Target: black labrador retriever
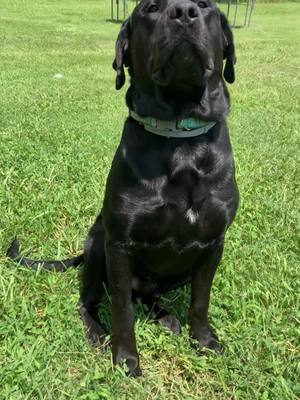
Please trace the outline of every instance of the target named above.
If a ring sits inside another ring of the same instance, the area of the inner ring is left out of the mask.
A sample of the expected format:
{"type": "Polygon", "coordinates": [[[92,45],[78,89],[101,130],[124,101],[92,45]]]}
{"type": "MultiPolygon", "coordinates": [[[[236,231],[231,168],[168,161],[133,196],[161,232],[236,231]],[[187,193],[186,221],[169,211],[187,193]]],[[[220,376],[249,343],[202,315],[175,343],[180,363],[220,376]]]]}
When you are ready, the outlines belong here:
{"type": "Polygon", "coordinates": [[[142,0],[122,26],[116,45],[116,57],[113,65],[116,71],[116,88],[120,89],[125,81],[124,66],[128,68],[131,79],[126,98],[129,114],[108,176],[103,207],[88,235],[83,255],[65,261],[43,262],[20,258],[17,241],[13,242],[8,255],[26,265],[35,266],[40,262],[45,268],[61,270],[84,261],[79,308],[90,342],[104,345],[106,334],[97,315],[104,289],[103,283],[108,283],[112,299],[112,338],[114,363],[126,362],[132,377],[141,375],[134,331],[134,316],[132,300],[139,298],[153,310],[158,321],[176,333],[180,333],[180,323],[176,318],[158,307],[160,295],[191,282],[191,303],[189,313],[192,337],[198,341],[200,349],[209,348],[221,352],[222,347],[208,322],[208,310],[211,287],[215,272],[222,256],[225,233],[235,217],[238,205],[238,192],[235,178],[234,163],[226,120],[230,108],[229,97],[223,77],[231,84],[234,80],[235,53],[232,33],[226,18],[210,0],[142,0]],[[223,59],[227,60],[223,71],[223,59]]]}

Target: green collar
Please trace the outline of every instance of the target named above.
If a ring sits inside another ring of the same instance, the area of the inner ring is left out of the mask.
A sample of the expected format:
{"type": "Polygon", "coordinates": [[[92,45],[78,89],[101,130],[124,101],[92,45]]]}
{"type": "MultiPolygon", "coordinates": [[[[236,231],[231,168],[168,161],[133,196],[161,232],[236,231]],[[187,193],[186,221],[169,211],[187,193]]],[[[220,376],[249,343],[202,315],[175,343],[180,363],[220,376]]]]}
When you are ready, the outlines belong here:
{"type": "Polygon", "coordinates": [[[187,138],[194,137],[199,135],[206,134],[217,122],[207,122],[203,121],[193,118],[188,118],[180,120],[171,120],[167,121],[161,120],[151,117],[143,117],[134,112],[135,111],[129,110],[129,115],[135,120],[144,126],[145,129],[150,132],[160,136],[178,138],[187,138]]]}

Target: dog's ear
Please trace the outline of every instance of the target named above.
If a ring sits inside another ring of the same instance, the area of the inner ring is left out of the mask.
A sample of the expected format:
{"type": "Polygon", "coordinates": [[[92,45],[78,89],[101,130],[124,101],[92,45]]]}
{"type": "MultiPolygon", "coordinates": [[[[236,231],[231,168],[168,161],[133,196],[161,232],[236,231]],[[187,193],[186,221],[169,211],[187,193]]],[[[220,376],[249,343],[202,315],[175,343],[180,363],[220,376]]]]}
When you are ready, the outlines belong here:
{"type": "Polygon", "coordinates": [[[128,19],[123,22],[123,23],[116,42],[115,51],[115,59],[113,63],[113,67],[117,73],[116,80],[116,88],[117,90],[121,89],[125,82],[125,77],[124,66],[129,66],[129,56],[130,34],[130,20],[128,19]]]}
{"type": "Polygon", "coordinates": [[[223,13],[220,13],[221,26],[223,31],[224,37],[224,42],[223,59],[227,59],[226,60],[225,66],[223,74],[225,79],[228,83],[233,83],[235,80],[235,73],[234,66],[236,62],[235,49],[233,38],[233,34],[226,17],[223,13]]]}

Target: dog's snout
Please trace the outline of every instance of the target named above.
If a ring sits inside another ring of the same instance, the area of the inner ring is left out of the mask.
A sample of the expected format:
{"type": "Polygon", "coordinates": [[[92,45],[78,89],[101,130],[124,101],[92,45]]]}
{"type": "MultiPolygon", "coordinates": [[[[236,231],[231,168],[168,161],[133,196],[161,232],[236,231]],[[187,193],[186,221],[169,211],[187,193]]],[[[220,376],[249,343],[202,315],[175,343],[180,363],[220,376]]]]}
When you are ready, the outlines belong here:
{"type": "Polygon", "coordinates": [[[193,4],[186,4],[181,2],[173,5],[171,9],[169,11],[169,17],[171,20],[175,20],[182,23],[189,23],[191,22],[199,16],[199,11],[197,6],[193,4]]]}

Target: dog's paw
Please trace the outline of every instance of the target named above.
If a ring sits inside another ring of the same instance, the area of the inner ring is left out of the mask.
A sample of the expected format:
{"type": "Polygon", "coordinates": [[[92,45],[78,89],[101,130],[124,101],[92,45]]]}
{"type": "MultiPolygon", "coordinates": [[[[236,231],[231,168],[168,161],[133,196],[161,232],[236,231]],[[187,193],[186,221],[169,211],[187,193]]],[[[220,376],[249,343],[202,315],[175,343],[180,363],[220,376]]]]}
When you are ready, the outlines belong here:
{"type": "Polygon", "coordinates": [[[132,369],[129,368],[131,367],[128,367],[129,369],[128,375],[129,377],[138,378],[143,376],[143,374],[141,369],[138,365],[136,368],[132,369]]]}
{"type": "Polygon", "coordinates": [[[198,343],[198,347],[200,355],[204,355],[207,354],[207,350],[210,350],[215,352],[221,355],[224,351],[224,347],[220,342],[217,336],[209,325],[206,325],[197,331],[197,334],[192,334],[192,337],[196,339],[198,343]]]}
{"type": "Polygon", "coordinates": [[[142,371],[139,364],[139,358],[138,356],[130,355],[130,353],[124,350],[118,349],[117,354],[113,355],[114,363],[116,365],[122,365],[126,364],[128,370],[126,374],[130,377],[137,378],[143,376],[142,371]]]}
{"type": "Polygon", "coordinates": [[[89,343],[92,347],[96,347],[101,349],[102,351],[106,351],[110,343],[108,339],[105,331],[102,327],[99,320],[92,316],[85,306],[80,303],[78,305],[78,310],[86,331],[86,336],[89,343]]]}
{"type": "Polygon", "coordinates": [[[212,339],[202,342],[204,341],[199,341],[199,351],[200,355],[206,355],[208,351],[209,350],[213,351],[218,354],[222,354],[224,353],[224,349],[223,345],[219,342],[218,338],[212,338],[212,339]]]}
{"type": "Polygon", "coordinates": [[[181,325],[179,321],[175,316],[171,314],[168,314],[162,317],[157,320],[159,324],[166,328],[170,329],[174,334],[179,335],[181,334],[181,325]]]}
{"type": "Polygon", "coordinates": [[[100,349],[104,352],[108,349],[110,345],[110,341],[106,335],[105,331],[103,330],[99,324],[95,324],[92,328],[91,325],[86,331],[86,336],[90,346],[99,348],[100,349]]]}

